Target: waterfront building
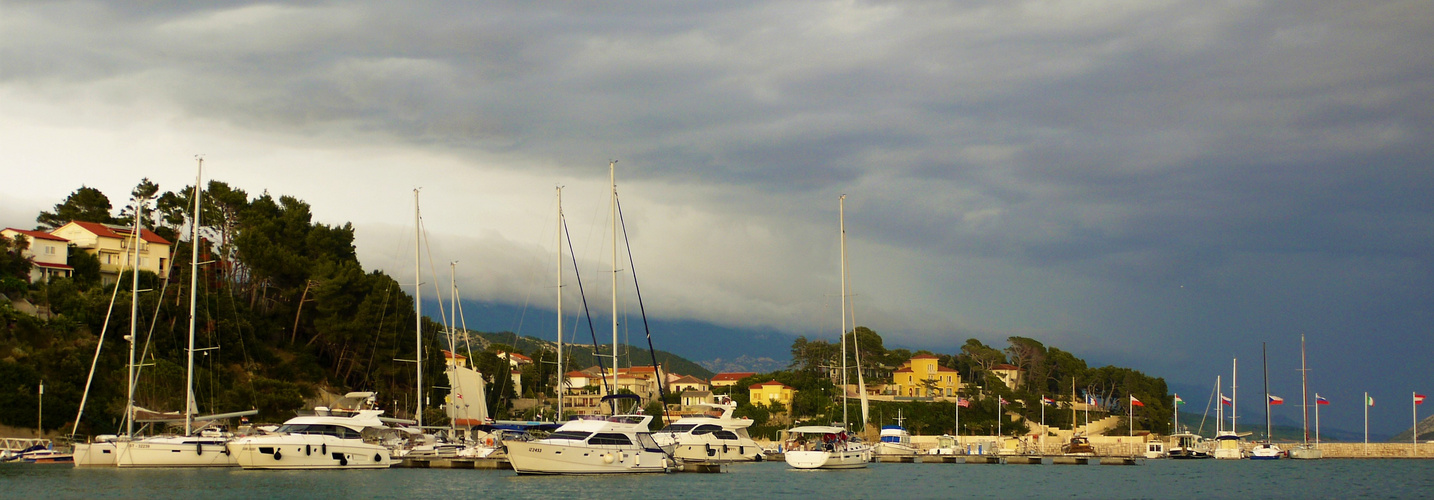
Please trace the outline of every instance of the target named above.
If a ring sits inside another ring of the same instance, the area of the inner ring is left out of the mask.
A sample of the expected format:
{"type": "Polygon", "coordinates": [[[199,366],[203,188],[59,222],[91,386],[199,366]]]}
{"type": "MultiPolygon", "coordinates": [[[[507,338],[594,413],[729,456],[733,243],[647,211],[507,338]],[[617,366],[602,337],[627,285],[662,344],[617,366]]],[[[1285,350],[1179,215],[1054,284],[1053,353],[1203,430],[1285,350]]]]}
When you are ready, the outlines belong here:
{"type": "Polygon", "coordinates": [[[68,264],[68,240],[42,231],[36,231],[6,228],[0,234],[12,241],[25,241],[27,248],[21,252],[21,256],[30,259],[33,264],[30,272],[29,281],[33,283],[49,280],[56,277],[71,277],[74,269],[68,264]]]}

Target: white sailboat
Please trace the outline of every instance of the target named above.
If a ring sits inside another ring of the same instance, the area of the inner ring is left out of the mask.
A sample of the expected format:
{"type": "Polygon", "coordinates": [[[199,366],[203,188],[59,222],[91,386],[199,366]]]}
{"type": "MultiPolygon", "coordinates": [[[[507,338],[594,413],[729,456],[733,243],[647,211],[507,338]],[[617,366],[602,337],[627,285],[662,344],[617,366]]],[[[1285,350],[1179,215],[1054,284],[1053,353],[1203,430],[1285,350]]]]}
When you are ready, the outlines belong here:
{"type": "MultiPolygon", "coordinates": [[[[546,438],[507,446],[507,455],[514,470],[519,474],[618,474],[667,472],[675,465],[669,450],[658,444],[648,428],[654,416],[638,414],[619,414],[619,401],[629,401],[634,408],[640,404],[640,397],[632,394],[610,394],[601,398],[602,403],[611,404],[613,415],[567,421],[546,438]]],[[[612,248],[613,282],[612,288],[613,366],[612,392],[617,390],[618,313],[617,304],[617,229],[618,219],[614,161],[610,163],[610,176],[613,234],[612,248]]]]}
{"type": "Polygon", "coordinates": [[[198,284],[199,233],[202,190],[202,157],[200,159],[194,194],[193,220],[191,226],[191,269],[189,327],[186,392],[185,427],[183,435],[163,435],[117,442],[115,465],[122,468],[133,467],[225,467],[238,465],[225,449],[225,445],[232,435],[216,429],[205,429],[196,433],[195,422],[257,414],[257,410],[210,416],[197,419],[193,382],[195,342],[195,318],[198,284]]]}
{"type": "Polygon", "coordinates": [[[1265,346],[1262,342],[1262,362],[1264,373],[1265,410],[1267,427],[1266,438],[1264,442],[1257,445],[1251,452],[1249,458],[1253,460],[1276,460],[1282,458],[1285,452],[1272,442],[1271,398],[1269,394],[1268,383],[1268,372],[1267,359],[1265,346]]]}
{"type": "MultiPolygon", "coordinates": [[[[1242,459],[1246,457],[1243,448],[1243,441],[1236,431],[1236,401],[1235,396],[1237,386],[1235,382],[1237,360],[1232,360],[1232,394],[1228,401],[1231,407],[1230,422],[1230,430],[1217,430],[1213,454],[1216,459],[1242,459]]],[[[1216,421],[1222,423],[1223,416],[1219,416],[1216,421]]],[[[1220,409],[1223,412],[1223,394],[1221,394],[1222,402],[1220,409]]]]}
{"type": "MultiPolygon", "coordinates": [[[[800,469],[832,469],[865,468],[872,458],[872,448],[847,432],[845,428],[830,426],[804,426],[788,430],[784,456],[790,466],[800,469]]],[[[844,194],[839,199],[839,214],[841,261],[841,300],[843,393],[843,426],[847,425],[846,411],[847,391],[845,382],[846,370],[846,360],[845,339],[847,335],[847,277],[846,234],[844,222],[844,194]]],[[[860,394],[863,402],[863,424],[865,421],[866,408],[865,401],[866,395],[863,389],[860,394]]]]}
{"type": "MultiPolygon", "coordinates": [[[[1289,451],[1289,458],[1302,460],[1323,459],[1323,453],[1317,442],[1312,446],[1309,440],[1309,420],[1308,387],[1304,335],[1301,335],[1301,361],[1302,389],[1302,399],[1303,443],[1289,451]]],[[[1316,420],[1318,420],[1318,409],[1316,405],[1316,420]]],[[[1320,398],[1317,394],[1317,404],[1320,398]]]]}

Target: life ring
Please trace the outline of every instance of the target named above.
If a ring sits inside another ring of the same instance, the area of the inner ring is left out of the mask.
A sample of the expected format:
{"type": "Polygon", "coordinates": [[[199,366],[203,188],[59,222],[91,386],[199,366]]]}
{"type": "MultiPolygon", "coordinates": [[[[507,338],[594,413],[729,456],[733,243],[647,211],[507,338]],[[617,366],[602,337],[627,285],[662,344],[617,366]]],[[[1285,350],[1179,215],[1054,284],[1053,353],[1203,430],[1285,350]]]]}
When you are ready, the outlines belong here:
{"type": "Polygon", "coordinates": [[[379,454],[375,454],[374,457],[374,461],[377,462],[381,462],[382,460],[382,456],[379,454]]]}
{"type": "Polygon", "coordinates": [[[281,459],[282,457],[281,452],[276,450],[273,454],[273,457],[276,461],[281,459]]]}
{"type": "Polygon", "coordinates": [[[490,437],[486,439],[485,444],[487,446],[492,447],[494,443],[494,439],[490,437]]]}

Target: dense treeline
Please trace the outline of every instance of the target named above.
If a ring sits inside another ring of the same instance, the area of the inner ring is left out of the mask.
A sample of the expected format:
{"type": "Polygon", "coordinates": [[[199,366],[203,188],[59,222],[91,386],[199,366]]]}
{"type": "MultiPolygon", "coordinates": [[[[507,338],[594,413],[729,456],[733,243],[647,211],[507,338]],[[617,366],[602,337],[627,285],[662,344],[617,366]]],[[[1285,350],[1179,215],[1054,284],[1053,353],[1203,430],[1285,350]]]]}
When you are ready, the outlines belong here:
{"type": "MultiPolygon", "coordinates": [[[[414,301],[393,278],[379,271],[365,271],[356,258],[352,225],[334,226],[313,222],[309,204],[289,196],[253,195],[213,180],[206,187],[201,206],[199,274],[196,343],[196,374],[196,398],[203,413],[258,409],[263,421],[283,420],[321,391],[374,390],[398,416],[415,409],[414,301]]],[[[80,434],[116,431],[125,403],[131,293],[129,273],[119,278],[119,286],[101,284],[98,261],[77,249],[69,253],[76,276],[15,288],[13,279],[22,277],[18,245],[6,240],[0,270],[11,298],[23,297],[51,314],[46,320],[21,313],[0,303],[0,424],[25,427],[36,426],[37,386],[44,379],[45,429],[68,428],[73,422],[102,331],[104,340],[80,434]]],[[[136,345],[142,365],[136,392],[137,405],[158,411],[184,408],[185,352],[187,345],[193,187],[159,194],[158,186],[146,180],[140,183],[119,215],[113,215],[109,198],[94,188],[82,187],[36,219],[43,231],[74,220],[132,225],[134,210],[144,209],[144,226],[174,243],[169,281],[142,270],[136,345]]],[[[436,334],[442,327],[424,318],[425,387],[446,385],[436,334]]],[[[430,401],[441,401],[441,394],[430,394],[430,401]]]]}
{"type": "MultiPolygon", "coordinates": [[[[916,354],[937,355],[939,365],[957,370],[964,384],[959,396],[970,401],[970,408],[960,408],[961,433],[995,434],[997,427],[997,396],[1011,403],[1002,407],[1001,432],[1007,435],[1021,435],[1030,429],[1025,423],[1011,418],[1011,413],[1033,423],[1042,421],[1042,396],[1055,401],[1043,409],[1046,424],[1070,429],[1072,416],[1070,401],[1084,402],[1088,396],[1095,399],[1096,407],[1111,415],[1126,416],[1131,395],[1145,405],[1134,407],[1134,429],[1168,433],[1173,402],[1164,380],[1127,368],[1109,366],[1090,368],[1082,358],[1027,337],[1011,336],[1005,349],[993,348],[976,339],[969,339],[953,354],[885,348],[881,336],[867,327],[858,327],[846,335],[848,344],[859,347],[860,363],[856,351],[848,349],[849,383],[855,384],[858,365],[868,386],[891,382],[892,372],[916,354]],[[991,371],[1006,363],[1022,370],[1018,387],[1009,387],[991,371]]],[[[841,362],[841,343],[799,338],[792,345],[792,363],[789,370],[755,376],[739,382],[738,388],[774,379],[798,389],[791,411],[798,418],[819,422],[841,421],[840,395],[832,381],[839,378],[841,362]]],[[[909,429],[925,434],[954,433],[956,413],[954,403],[905,402],[880,402],[872,404],[872,425],[892,425],[899,411],[909,429]]],[[[853,423],[860,419],[860,410],[847,410],[853,423]]],[[[736,391],[734,399],[745,401],[745,391],[736,391]]],[[[1086,416],[1075,416],[1082,425],[1086,416]]]]}

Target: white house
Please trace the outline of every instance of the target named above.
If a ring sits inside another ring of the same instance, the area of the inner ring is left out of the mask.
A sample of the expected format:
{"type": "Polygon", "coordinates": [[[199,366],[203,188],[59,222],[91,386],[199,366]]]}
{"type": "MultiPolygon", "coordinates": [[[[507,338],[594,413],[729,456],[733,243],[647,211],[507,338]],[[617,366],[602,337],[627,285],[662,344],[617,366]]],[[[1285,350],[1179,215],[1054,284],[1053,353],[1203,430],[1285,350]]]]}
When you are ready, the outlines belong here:
{"type": "Polygon", "coordinates": [[[64,238],[40,231],[23,230],[12,228],[5,228],[0,234],[13,241],[24,240],[28,243],[28,248],[22,252],[22,256],[31,259],[33,265],[31,269],[29,279],[31,283],[48,280],[55,277],[69,277],[73,275],[73,269],[68,263],[68,240],[64,238]]]}

